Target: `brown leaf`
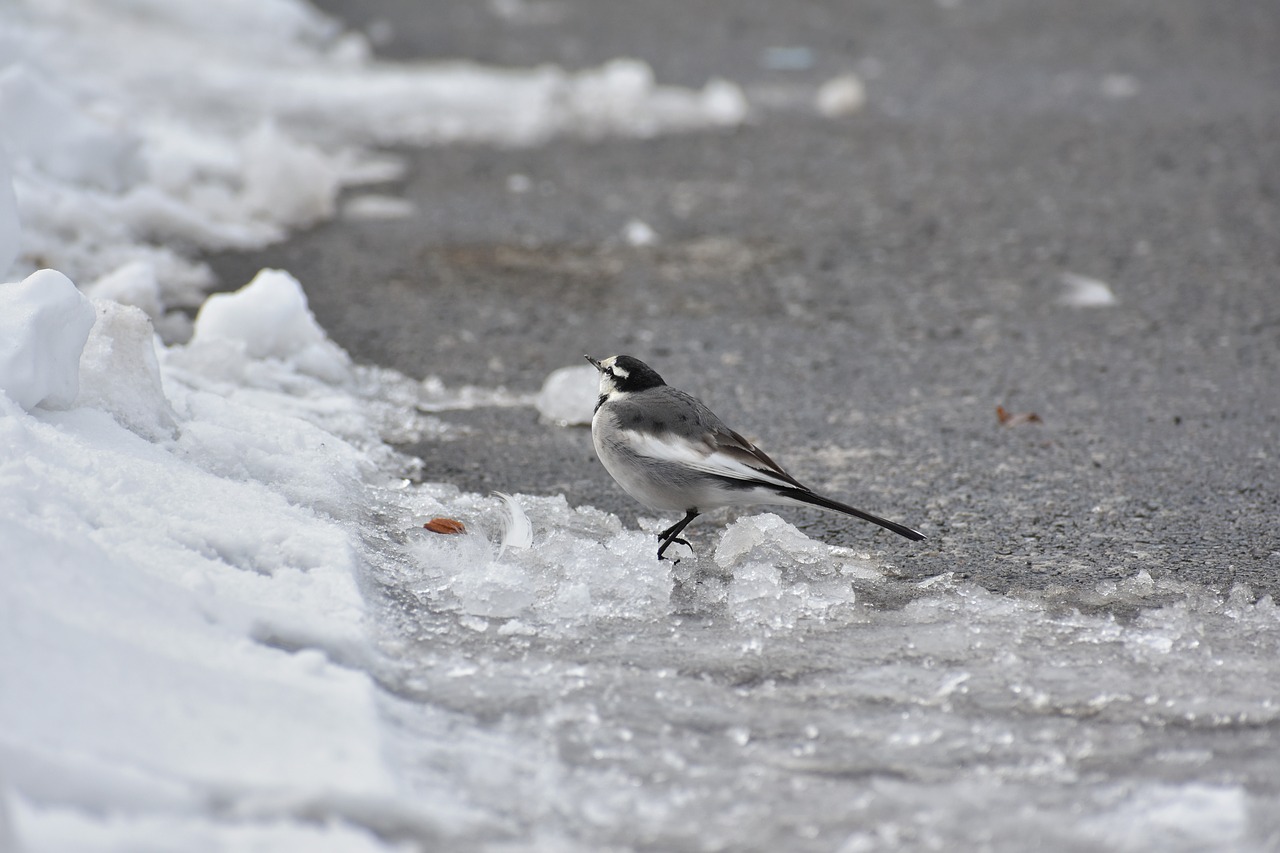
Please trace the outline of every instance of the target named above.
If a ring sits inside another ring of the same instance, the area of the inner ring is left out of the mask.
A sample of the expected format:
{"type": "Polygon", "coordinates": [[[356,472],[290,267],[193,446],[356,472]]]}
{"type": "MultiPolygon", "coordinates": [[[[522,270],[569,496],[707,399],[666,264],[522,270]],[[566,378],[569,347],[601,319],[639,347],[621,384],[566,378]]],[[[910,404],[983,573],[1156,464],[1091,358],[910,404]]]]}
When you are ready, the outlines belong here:
{"type": "Polygon", "coordinates": [[[1008,427],[1012,427],[1027,423],[1043,423],[1042,419],[1037,413],[1033,412],[1011,413],[1004,409],[1002,405],[997,405],[996,410],[997,419],[1000,425],[1008,427]]]}
{"type": "Polygon", "coordinates": [[[423,525],[426,530],[439,534],[451,535],[454,534],[461,534],[466,532],[465,525],[461,522],[453,519],[441,517],[437,517],[432,519],[423,525]]]}

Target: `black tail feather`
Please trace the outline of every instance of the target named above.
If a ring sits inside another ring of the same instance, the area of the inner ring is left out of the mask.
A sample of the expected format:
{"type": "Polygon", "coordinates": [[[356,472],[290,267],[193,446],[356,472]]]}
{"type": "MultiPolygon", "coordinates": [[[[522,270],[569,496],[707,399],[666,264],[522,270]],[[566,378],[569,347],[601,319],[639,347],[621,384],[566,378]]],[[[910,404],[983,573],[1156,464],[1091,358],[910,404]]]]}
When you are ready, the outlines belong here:
{"type": "Polygon", "coordinates": [[[908,539],[914,541],[926,540],[925,535],[909,527],[874,515],[806,490],[791,488],[776,488],[779,495],[798,501],[853,516],[880,526],[908,539]]]}

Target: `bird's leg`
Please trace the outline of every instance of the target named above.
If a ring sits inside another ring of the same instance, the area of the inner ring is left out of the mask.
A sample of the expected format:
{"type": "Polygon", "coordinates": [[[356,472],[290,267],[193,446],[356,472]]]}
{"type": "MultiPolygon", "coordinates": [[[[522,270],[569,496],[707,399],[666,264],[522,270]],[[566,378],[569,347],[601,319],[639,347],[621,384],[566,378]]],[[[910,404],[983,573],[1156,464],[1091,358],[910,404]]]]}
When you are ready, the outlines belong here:
{"type": "Polygon", "coordinates": [[[661,543],[657,555],[659,560],[663,560],[663,553],[673,542],[683,544],[690,547],[687,541],[678,537],[684,528],[698,516],[699,512],[695,509],[689,509],[685,517],[670,527],[658,534],[661,543]]]}

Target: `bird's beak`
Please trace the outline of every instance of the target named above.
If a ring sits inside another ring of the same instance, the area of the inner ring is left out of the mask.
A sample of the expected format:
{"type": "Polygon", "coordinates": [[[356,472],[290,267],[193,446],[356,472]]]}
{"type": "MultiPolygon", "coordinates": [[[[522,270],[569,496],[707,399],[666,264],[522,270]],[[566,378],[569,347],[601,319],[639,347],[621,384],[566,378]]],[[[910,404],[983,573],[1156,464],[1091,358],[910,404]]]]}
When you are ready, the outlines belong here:
{"type": "Polygon", "coordinates": [[[600,362],[589,355],[584,355],[584,358],[590,362],[597,370],[603,372],[603,368],[600,362]]]}

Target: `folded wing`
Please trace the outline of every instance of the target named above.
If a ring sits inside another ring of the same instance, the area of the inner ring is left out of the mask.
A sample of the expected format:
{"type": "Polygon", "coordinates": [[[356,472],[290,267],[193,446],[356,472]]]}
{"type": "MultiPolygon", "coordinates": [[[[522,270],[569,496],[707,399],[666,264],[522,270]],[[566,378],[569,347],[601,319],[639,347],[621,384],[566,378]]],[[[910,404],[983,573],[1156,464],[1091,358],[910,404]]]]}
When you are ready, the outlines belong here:
{"type": "Polygon", "coordinates": [[[658,461],[678,463],[713,476],[789,489],[809,490],[788,474],[768,456],[735,431],[727,431],[707,433],[697,439],[690,439],[670,432],[634,437],[631,442],[631,451],[658,461]]]}

